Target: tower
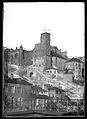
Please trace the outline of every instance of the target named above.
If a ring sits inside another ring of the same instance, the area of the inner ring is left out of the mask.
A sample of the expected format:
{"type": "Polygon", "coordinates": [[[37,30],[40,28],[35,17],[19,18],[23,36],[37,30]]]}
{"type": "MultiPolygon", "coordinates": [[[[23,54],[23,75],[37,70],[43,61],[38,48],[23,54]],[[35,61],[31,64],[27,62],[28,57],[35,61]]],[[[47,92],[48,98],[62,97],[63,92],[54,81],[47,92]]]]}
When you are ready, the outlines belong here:
{"type": "Polygon", "coordinates": [[[41,41],[41,55],[50,55],[50,33],[44,32],[46,33],[42,33],[41,36],[40,43],[41,41]]]}
{"type": "Polygon", "coordinates": [[[50,49],[50,33],[44,32],[46,33],[42,33],[40,39],[41,48],[40,49],[40,56],[44,58],[44,65],[45,63],[44,69],[46,69],[50,67],[51,66],[51,62],[50,49]]]}
{"type": "Polygon", "coordinates": [[[19,66],[22,66],[23,64],[23,54],[24,56],[23,52],[23,48],[21,44],[19,51],[19,66]]]}

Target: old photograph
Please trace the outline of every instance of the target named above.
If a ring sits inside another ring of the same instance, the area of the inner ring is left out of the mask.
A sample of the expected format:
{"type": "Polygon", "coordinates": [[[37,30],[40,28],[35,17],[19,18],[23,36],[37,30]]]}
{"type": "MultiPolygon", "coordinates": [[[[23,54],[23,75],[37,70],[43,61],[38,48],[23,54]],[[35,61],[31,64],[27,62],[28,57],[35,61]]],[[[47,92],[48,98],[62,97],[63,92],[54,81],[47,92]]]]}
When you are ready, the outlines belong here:
{"type": "Polygon", "coordinates": [[[81,116],[81,117],[85,116],[85,45],[84,47],[85,41],[85,11],[85,6],[84,2],[19,2],[4,2],[3,5],[3,76],[2,83],[3,92],[2,108],[3,112],[2,113],[3,117],[13,117],[11,118],[18,117],[60,117],[71,116],[77,117],[81,116]]]}

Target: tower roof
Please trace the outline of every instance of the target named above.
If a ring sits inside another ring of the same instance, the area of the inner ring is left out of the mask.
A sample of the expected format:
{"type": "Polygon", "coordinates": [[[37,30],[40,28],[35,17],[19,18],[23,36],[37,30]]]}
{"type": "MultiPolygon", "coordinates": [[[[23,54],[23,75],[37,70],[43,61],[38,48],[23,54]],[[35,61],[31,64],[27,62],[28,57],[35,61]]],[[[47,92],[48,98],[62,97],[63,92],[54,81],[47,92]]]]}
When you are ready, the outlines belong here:
{"type": "Polygon", "coordinates": [[[23,48],[21,44],[20,48],[23,48]]]}
{"type": "Polygon", "coordinates": [[[45,34],[49,34],[50,36],[50,33],[46,32],[42,33],[41,35],[45,34]]]}

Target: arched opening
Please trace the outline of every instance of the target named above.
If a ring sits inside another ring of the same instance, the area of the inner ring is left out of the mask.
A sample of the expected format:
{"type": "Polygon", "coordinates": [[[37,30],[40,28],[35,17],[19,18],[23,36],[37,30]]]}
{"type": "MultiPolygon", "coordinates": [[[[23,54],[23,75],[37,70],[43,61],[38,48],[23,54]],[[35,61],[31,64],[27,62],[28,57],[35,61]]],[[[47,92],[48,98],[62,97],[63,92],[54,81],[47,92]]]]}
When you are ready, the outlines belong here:
{"type": "Polygon", "coordinates": [[[13,55],[11,55],[11,64],[13,64],[13,55]]]}
{"type": "Polygon", "coordinates": [[[15,59],[19,56],[17,55],[19,54],[15,53],[15,59]]]}
{"type": "Polygon", "coordinates": [[[33,72],[30,72],[30,79],[33,74],[33,72]]]}

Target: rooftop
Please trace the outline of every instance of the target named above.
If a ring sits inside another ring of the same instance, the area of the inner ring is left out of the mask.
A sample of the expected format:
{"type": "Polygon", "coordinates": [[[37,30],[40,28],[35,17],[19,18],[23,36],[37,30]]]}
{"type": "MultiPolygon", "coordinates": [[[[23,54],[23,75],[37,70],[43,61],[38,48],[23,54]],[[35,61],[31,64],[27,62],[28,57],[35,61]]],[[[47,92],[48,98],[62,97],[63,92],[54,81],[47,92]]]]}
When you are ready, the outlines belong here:
{"type": "Polygon", "coordinates": [[[51,51],[51,55],[54,56],[67,60],[65,59],[68,59],[59,54],[55,52],[51,51]]]}
{"type": "Polygon", "coordinates": [[[51,98],[46,95],[44,95],[38,94],[40,95],[32,94],[31,97],[37,99],[49,99],[51,98]]]}
{"type": "Polygon", "coordinates": [[[40,35],[46,34],[49,34],[50,36],[50,33],[45,32],[40,35]]]}
{"type": "Polygon", "coordinates": [[[31,87],[33,89],[31,90],[36,90],[44,92],[47,92],[47,90],[43,89],[40,87],[36,85],[31,87]]]}
{"type": "Polygon", "coordinates": [[[44,69],[47,70],[52,69],[57,70],[59,69],[52,67],[48,67],[50,68],[44,69]]]}
{"type": "Polygon", "coordinates": [[[48,89],[59,91],[66,92],[62,89],[51,85],[45,84],[45,87],[46,85],[48,89]]]}
{"type": "Polygon", "coordinates": [[[32,84],[26,81],[21,79],[22,78],[16,78],[10,79],[12,78],[8,78],[4,81],[7,83],[12,83],[16,84],[27,85],[32,86],[32,84]]]}
{"type": "Polygon", "coordinates": [[[73,58],[67,61],[66,62],[66,63],[70,62],[74,62],[83,63],[80,59],[76,58],[73,58]]]}

